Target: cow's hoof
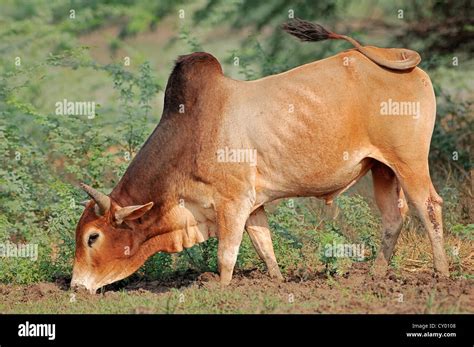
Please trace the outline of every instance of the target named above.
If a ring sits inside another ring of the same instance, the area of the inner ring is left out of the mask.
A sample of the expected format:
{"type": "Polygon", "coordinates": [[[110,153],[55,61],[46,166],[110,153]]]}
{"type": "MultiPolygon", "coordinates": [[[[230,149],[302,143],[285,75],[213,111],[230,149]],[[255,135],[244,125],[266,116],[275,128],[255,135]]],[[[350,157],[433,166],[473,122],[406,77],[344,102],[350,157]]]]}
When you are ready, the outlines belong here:
{"type": "Polygon", "coordinates": [[[222,275],[222,273],[219,277],[219,282],[222,287],[225,287],[229,285],[232,279],[232,276],[226,275],[222,275]]]}
{"type": "Polygon", "coordinates": [[[273,273],[273,274],[271,273],[269,274],[271,279],[273,280],[271,281],[280,282],[278,283],[284,282],[285,279],[284,278],[281,273],[276,273],[278,274],[273,273]]]}
{"type": "Polygon", "coordinates": [[[203,282],[218,282],[219,280],[220,279],[218,274],[210,272],[205,272],[198,276],[198,281],[203,282]]]}
{"type": "Polygon", "coordinates": [[[382,278],[386,276],[389,267],[387,262],[384,258],[378,257],[375,261],[371,270],[372,275],[377,278],[382,278]]]}
{"type": "Polygon", "coordinates": [[[449,278],[450,276],[449,270],[447,269],[435,269],[434,275],[438,278],[449,278]]]}
{"type": "Polygon", "coordinates": [[[268,273],[271,279],[277,282],[282,282],[284,281],[284,277],[282,275],[278,266],[278,264],[270,265],[267,264],[267,267],[268,273]]]}
{"type": "Polygon", "coordinates": [[[445,277],[445,278],[450,276],[449,271],[449,267],[447,261],[444,259],[439,260],[438,262],[436,258],[435,257],[434,265],[435,273],[440,277],[445,277]]]}

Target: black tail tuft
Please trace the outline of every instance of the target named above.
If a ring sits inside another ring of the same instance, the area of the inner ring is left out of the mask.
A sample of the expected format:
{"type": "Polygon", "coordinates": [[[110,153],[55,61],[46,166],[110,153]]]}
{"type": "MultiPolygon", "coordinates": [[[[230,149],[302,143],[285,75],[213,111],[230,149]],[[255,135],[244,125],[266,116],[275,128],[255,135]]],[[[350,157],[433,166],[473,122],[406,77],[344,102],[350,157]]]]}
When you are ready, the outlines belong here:
{"type": "Polygon", "coordinates": [[[303,20],[297,18],[291,21],[286,23],[282,26],[283,30],[292,35],[296,37],[302,41],[319,41],[329,39],[332,33],[328,31],[320,25],[316,24],[303,20]]]}

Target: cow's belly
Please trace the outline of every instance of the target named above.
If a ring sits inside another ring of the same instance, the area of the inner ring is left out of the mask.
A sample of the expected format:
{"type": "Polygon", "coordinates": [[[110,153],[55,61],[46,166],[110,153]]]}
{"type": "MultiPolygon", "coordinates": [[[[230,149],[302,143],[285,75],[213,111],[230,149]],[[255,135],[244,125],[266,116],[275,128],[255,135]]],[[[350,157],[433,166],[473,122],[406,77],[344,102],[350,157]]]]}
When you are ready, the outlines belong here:
{"type": "Polygon", "coordinates": [[[291,197],[311,196],[325,199],[327,203],[331,203],[334,197],[346,190],[364,176],[371,167],[373,163],[373,159],[365,157],[357,157],[344,163],[345,165],[325,167],[321,168],[316,165],[313,167],[286,167],[286,170],[279,169],[275,170],[269,170],[264,173],[258,170],[256,181],[256,207],[268,202],[277,199],[291,197]]]}

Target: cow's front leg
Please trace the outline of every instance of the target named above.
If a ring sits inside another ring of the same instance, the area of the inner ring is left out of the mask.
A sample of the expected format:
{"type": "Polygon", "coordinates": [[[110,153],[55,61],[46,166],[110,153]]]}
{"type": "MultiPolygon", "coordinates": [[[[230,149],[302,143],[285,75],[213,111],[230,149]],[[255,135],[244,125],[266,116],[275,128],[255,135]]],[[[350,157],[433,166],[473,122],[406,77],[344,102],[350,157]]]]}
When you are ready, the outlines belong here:
{"type": "Polygon", "coordinates": [[[242,239],[245,223],[249,216],[250,212],[250,208],[248,203],[244,203],[228,202],[217,211],[218,243],[218,267],[220,275],[220,281],[222,285],[228,285],[232,278],[233,271],[237,258],[239,249],[242,239]]]}

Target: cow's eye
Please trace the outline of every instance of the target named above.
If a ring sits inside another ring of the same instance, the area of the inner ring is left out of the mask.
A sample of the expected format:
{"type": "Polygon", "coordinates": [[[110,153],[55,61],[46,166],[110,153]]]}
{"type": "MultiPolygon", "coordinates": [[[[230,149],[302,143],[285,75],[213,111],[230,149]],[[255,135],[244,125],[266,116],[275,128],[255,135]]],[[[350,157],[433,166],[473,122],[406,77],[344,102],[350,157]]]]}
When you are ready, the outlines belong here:
{"type": "Polygon", "coordinates": [[[99,235],[98,233],[93,233],[89,235],[88,242],[88,246],[91,247],[92,247],[92,244],[98,239],[99,235]]]}

